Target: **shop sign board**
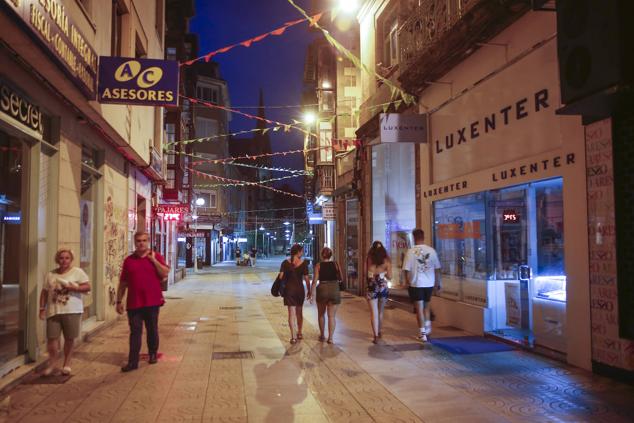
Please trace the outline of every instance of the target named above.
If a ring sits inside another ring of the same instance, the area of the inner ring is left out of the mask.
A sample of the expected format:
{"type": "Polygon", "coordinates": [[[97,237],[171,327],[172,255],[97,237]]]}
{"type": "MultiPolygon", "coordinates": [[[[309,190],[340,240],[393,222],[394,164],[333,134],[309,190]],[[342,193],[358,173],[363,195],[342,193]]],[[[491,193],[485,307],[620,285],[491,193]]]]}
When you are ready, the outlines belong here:
{"type": "Polygon", "coordinates": [[[153,207],[153,214],[156,216],[160,216],[163,220],[168,221],[182,221],[185,214],[189,213],[189,206],[186,204],[160,204],[157,206],[153,207]]]}
{"type": "Polygon", "coordinates": [[[149,106],[174,106],[178,105],[179,67],[177,61],[153,59],[141,59],[121,57],[101,56],[99,64],[98,102],[103,103],[144,105],[149,106]]]}
{"type": "Polygon", "coordinates": [[[390,113],[381,113],[379,120],[381,134],[380,139],[380,143],[396,143],[400,142],[407,143],[427,143],[428,133],[428,114],[412,114],[390,113]]]}
{"type": "Polygon", "coordinates": [[[334,202],[325,202],[322,206],[322,215],[324,220],[327,221],[335,221],[336,219],[336,210],[334,202]]]}
{"type": "Polygon", "coordinates": [[[87,39],[67,12],[66,8],[61,0],[0,0],[0,4],[11,10],[18,17],[20,22],[45,50],[62,70],[69,75],[71,80],[82,92],[88,100],[94,100],[96,91],[96,81],[98,56],[96,52],[90,45],[87,39]]]}
{"type": "Polygon", "coordinates": [[[0,111],[13,120],[41,134],[43,133],[42,113],[39,107],[31,101],[25,96],[18,92],[0,78],[0,111]]]}
{"type": "MultiPolygon", "coordinates": [[[[567,117],[557,116],[555,112],[560,103],[556,40],[552,40],[490,78],[485,80],[439,109],[430,115],[430,145],[433,163],[433,183],[438,183],[502,164],[554,150],[562,145],[560,122],[567,117]]],[[[464,72],[470,72],[469,67],[464,67],[464,72]]]]}

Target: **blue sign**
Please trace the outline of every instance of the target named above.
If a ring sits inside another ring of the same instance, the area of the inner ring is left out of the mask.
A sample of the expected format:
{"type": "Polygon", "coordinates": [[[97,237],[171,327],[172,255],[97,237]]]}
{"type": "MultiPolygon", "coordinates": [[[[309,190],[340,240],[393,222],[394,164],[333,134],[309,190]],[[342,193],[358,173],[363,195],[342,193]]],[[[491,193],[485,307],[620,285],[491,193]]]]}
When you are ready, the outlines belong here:
{"type": "Polygon", "coordinates": [[[151,106],[174,106],[178,104],[179,73],[179,62],[153,59],[140,59],[105,56],[101,56],[99,66],[98,100],[100,103],[144,105],[151,106]]]}

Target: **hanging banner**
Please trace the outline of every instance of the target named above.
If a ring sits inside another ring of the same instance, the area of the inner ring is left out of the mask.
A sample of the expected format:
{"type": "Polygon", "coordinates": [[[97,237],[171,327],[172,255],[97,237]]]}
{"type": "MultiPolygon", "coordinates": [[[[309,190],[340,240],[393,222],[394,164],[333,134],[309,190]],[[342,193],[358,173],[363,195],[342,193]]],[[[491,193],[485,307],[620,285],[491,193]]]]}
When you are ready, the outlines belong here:
{"type": "Polygon", "coordinates": [[[381,134],[380,139],[380,143],[395,143],[399,142],[408,143],[427,143],[427,129],[428,127],[426,114],[408,114],[408,115],[397,113],[381,113],[379,122],[381,134]]]}
{"type": "Polygon", "coordinates": [[[105,56],[101,56],[99,60],[99,74],[98,99],[99,103],[144,105],[149,106],[174,106],[178,105],[179,69],[178,62],[154,59],[140,59],[105,56]]]}

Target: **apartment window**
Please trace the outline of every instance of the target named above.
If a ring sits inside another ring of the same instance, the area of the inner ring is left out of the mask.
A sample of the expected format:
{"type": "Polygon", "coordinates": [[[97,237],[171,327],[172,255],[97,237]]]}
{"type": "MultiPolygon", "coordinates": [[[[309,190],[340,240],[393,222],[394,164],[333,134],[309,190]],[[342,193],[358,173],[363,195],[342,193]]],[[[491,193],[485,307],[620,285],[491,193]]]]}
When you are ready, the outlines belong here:
{"type": "Polygon", "coordinates": [[[217,208],[217,193],[215,192],[213,192],[209,194],[209,207],[212,208],[217,208]]]}
{"type": "Polygon", "coordinates": [[[383,65],[388,68],[397,65],[399,61],[398,42],[398,21],[396,17],[391,17],[385,21],[383,28],[384,39],[383,42],[383,65]]]}
{"type": "MultiPolygon", "coordinates": [[[[175,189],[176,187],[176,173],[174,169],[168,169],[166,175],[166,188],[169,189],[175,189]]],[[[168,157],[172,157],[175,155],[168,155],[168,157]]]]}
{"type": "Polygon", "coordinates": [[[319,145],[320,149],[319,152],[320,162],[333,162],[332,137],[332,125],[328,122],[319,122],[319,145]]]}
{"type": "Polygon", "coordinates": [[[217,135],[219,132],[219,123],[217,120],[199,117],[197,117],[195,123],[195,127],[196,137],[204,137],[217,135]]]}
{"type": "Polygon", "coordinates": [[[156,0],[155,19],[155,27],[161,43],[162,43],[163,39],[165,23],[164,10],[164,0],[156,0]]]}
{"type": "Polygon", "coordinates": [[[216,87],[203,85],[199,85],[197,88],[197,98],[201,100],[210,102],[218,105],[219,95],[218,88],[216,87]]]}
{"type": "Polygon", "coordinates": [[[147,50],[138,34],[136,34],[135,39],[135,58],[146,58],[147,56],[147,50]]]}
{"type": "Polygon", "coordinates": [[[124,17],[127,13],[127,11],[123,5],[118,1],[112,3],[111,30],[111,56],[124,56],[123,51],[123,45],[122,45],[124,33],[124,17]]]}
{"type": "Polygon", "coordinates": [[[177,60],[177,49],[173,47],[168,47],[167,50],[166,59],[169,60],[177,60]]]}

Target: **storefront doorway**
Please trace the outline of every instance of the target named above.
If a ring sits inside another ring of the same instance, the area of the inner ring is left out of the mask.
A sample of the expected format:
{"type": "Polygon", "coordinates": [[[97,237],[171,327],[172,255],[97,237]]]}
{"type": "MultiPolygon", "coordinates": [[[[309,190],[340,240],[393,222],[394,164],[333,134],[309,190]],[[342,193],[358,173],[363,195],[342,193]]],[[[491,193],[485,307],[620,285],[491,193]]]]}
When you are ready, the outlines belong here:
{"type": "Polygon", "coordinates": [[[446,289],[445,297],[486,308],[484,327],[489,334],[531,347],[538,346],[565,353],[566,303],[566,277],[564,265],[563,203],[563,180],[558,178],[498,190],[483,192],[435,202],[435,241],[441,258],[446,289]]]}
{"type": "Polygon", "coordinates": [[[24,258],[24,243],[20,241],[24,216],[24,202],[22,197],[24,172],[22,142],[9,136],[4,132],[0,131],[0,367],[4,364],[25,352],[25,343],[23,331],[25,323],[23,319],[24,314],[24,305],[20,295],[20,285],[26,283],[25,275],[21,274],[21,262],[24,258]]]}
{"type": "Polygon", "coordinates": [[[346,289],[357,293],[359,289],[359,203],[358,199],[349,199],[345,201],[346,206],[345,245],[346,286],[346,289]]]}

